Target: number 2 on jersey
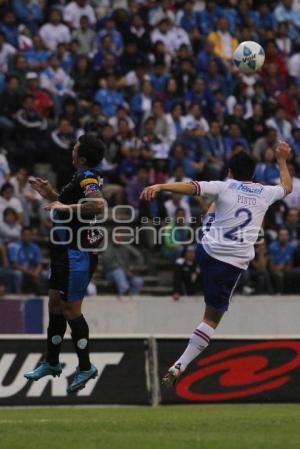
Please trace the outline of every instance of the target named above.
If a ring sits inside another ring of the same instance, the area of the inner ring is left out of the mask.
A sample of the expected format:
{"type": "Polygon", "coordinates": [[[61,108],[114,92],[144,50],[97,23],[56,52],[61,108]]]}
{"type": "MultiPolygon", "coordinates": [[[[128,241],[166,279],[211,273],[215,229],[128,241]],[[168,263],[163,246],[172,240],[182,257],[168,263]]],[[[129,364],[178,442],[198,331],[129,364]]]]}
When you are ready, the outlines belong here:
{"type": "Polygon", "coordinates": [[[238,232],[242,230],[244,228],[251,222],[252,218],[252,213],[249,209],[243,208],[241,208],[237,210],[236,209],[235,216],[237,218],[243,215],[245,216],[245,220],[239,225],[235,227],[234,227],[225,233],[224,232],[224,237],[233,241],[238,241],[242,243],[245,240],[241,237],[238,237],[238,232]]]}

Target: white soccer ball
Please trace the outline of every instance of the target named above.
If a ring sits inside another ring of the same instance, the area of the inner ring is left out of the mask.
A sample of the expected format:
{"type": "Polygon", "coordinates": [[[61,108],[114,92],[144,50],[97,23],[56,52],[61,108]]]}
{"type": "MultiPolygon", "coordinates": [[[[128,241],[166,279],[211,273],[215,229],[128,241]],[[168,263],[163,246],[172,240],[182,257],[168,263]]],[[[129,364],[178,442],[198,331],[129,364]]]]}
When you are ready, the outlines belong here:
{"type": "Polygon", "coordinates": [[[233,57],[233,61],[236,66],[242,73],[250,75],[254,73],[259,70],[263,66],[265,59],[265,54],[264,50],[261,45],[256,42],[252,41],[245,41],[238,46],[234,52],[233,57]]]}

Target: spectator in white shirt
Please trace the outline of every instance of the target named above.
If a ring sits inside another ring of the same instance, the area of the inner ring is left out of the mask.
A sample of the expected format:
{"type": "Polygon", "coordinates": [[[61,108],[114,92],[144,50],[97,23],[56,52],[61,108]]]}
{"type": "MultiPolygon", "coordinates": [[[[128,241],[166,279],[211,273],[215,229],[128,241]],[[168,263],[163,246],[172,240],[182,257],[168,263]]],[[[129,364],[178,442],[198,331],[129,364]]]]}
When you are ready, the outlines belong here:
{"type": "Polygon", "coordinates": [[[164,106],[161,100],[156,99],[152,103],[152,109],[148,112],[145,113],[144,118],[144,123],[149,117],[153,117],[155,122],[155,134],[161,142],[167,144],[171,144],[173,140],[173,129],[172,125],[167,117],[167,115],[164,110],[164,106]]]}
{"type": "Polygon", "coordinates": [[[182,45],[186,45],[190,48],[191,47],[190,40],[188,33],[182,28],[176,26],[172,26],[169,33],[170,37],[170,40],[172,44],[172,54],[174,54],[179,50],[182,45]]]}
{"type": "Polygon", "coordinates": [[[190,47],[190,42],[189,37],[185,30],[181,28],[174,26],[171,20],[167,17],[163,17],[159,22],[157,26],[153,31],[151,35],[151,40],[153,44],[159,41],[163,42],[166,48],[168,53],[172,55],[175,54],[178,49],[184,44],[190,47]]]}
{"type": "Polygon", "coordinates": [[[0,238],[4,243],[8,243],[12,241],[20,240],[21,230],[21,226],[18,220],[18,215],[16,211],[12,208],[8,207],[3,212],[3,218],[0,222],[0,238]]]}
{"type": "Polygon", "coordinates": [[[42,26],[39,33],[43,40],[47,48],[52,51],[56,50],[57,45],[60,43],[69,43],[71,40],[71,36],[70,31],[68,27],[62,23],[62,18],[60,10],[56,9],[53,9],[50,14],[49,18],[49,22],[42,26]]]}
{"type": "Polygon", "coordinates": [[[170,19],[173,23],[174,22],[176,18],[175,13],[173,10],[173,0],[163,0],[159,2],[156,2],[159,4],[155,7],[150,9],[149,14],[149,23],[151,26],[155,26],[164,18],[170,19]]]}
{"type": "Polygon", "coordinates": [[[288,72],[289,76],[296,78],[300,78],[300,46],[299,44],[295,44],[294,52],[290,58],[288,60],[288,72]]]}
{"type": "Polygon", "coordinates": [[[182,195],[176,194],[172,194],[172,195],[171,199],[167,200],[164,204],[166,211],[166,215],[171,218],[175,223],[176,213],[177,209],[179,208],[184,210],[185,218],[185,223],[190,223],[191,221],[191,212],[189,204],[187,203],[182,195]]]}
{"type": "Polygon", "coordinates": [[[18,222],[21,223],[23,222],[23,211],[21,203],[19,199],[14,196],[14,189],[13,185],[8,182],[7,182],[2,185],[0,192],[0,221],[3,220],[3,213],[6,208],[12,208],[17,213],[18,217],[18,222]]]}
{"type": "Polygon", "coordinates": [[[18,27],[18,33],[19,31],[18,40],[18,46],[21,51],[25,51],[33,47],[33,40],[32,40],[30,31],[24,24],[20,24],[18,27]]]}
{"type": "Polygon", "coordinates": [[[80,48],[80,53],[84,55],[93,56],[97,50],[96,43],[96,34],[94,30],[92,30],[90,24],[88,16],[84,15],[80,19],[80,27],[73,32],[73,38],[77,40],[79,44],[80,48]]]}
{"type": "Polygon", "coordinates": [[[10,168],[6,157],[5,154],[4,154],[0,152],[0,189],[4,183],[9,180],[8,179],[10,174],[10,168]]]}
{"type": "Polygon", "coordinates": [[[293,8],[295,11],[299,11],[300,9],[300,0],[294,0],[293,3],[293,8]]]}
{"type": "Polygon", "coordinates": [[[42,200],[41,196],[35,191],[31,187],[29,183],[29,173],[28,169],[24,167],[20,167],[17,171],[15,175],[10,179],[10,184],[12,184],[14,188],[14,193],[16,198],[20,200],[23,208],[24,218],[24,222],[29,224],[30,218],[35,216],[39,213],[42,200]]]}
{"type": "Polygon", "coordinates": [[[277,29],[277,33],[276,42],[277,47],[286,58],[290,55],[292,48],[292,42],[288,35],[288,23],[286,22],[280,22],[278,25],[277,29]]]}
{"type": "Polygon", "coordinates": [[[125,105],[120,105],[117,109],[116,115],[115,115],[108,120],[108,123],[113,127],[115,132],[117,132],[119,120],[123,119],[127,122],[129,130],[133,130],[135,126],[135,125],[129,114],[129,110],[128,105],[124,104],[125,105]]]}
{"type": "Polygon", "coordinates": [[[40,85],[41,89],[45,89],[51,96],[53,100],[54,106],[54,110],[56,115],[60,115],[62,110],[63,102],[66,97],[73,97],[74,93],[72,89],[73,85],[73,81],[67,73],[60,67],[60,63],[57,57],[54,55],[48,60],[49,64],[48,68],[41,73],[40,78],[40,85]]]}
{"type": "Polygon", "coordinates": [[[289,140],[291,137],[292,126],[290,122],[286,119],[286,113],[284,109],[280,107],[278,107],[275,113],[274,117],[269,118],[266,122],[266,126],[269,128],[274,128],[277,132],[279,137],[284,140],[289,140]]]}
{"type": "Polygon", "coordinates": [[[9,58],[16,53],[16,49],[11,45],[7,43],[5,37],[4,33],[0,31],[0,74],[4,74],[7,72],[8,66],[9,58]]]}
{"type": "Polygon", "coordinates": [[[80,20],[82,16],[87,16],[89,20],[90,26],[94,26],[96,22],[96,18],[94,10],[87,0],[77,0],[69,3],[64,9],[64,20],[70,28],[74,29],[78,29],[80,25],[80,20]]]}
{"type": "Polygon", "coordinates": [[[188,114],[184,117],[184,127],[188,127],[188,124],[193,123],[199,128],[203,131],[204,135],[205,134],[209,132],[209,126],[208,122],[205,118],[202,113],[202,109],[198,103],[191,103],[188,110],[188,114]]]}
{"type": "Polygon", "coordinates": [[[41,73],[40,80],[40,84],[41,88],[47,90],[50,94],[54,95],[61,96],[68,94],[72,95],[72,90],[71,90],[73,82],[67,73],[60,67],[60,63],[57,57],[54,54],[49,60],[49,67],[41,73]]]}
{"type": "Polygon", "coordinates": [[[168,53],[172,54],[173,50],[173,42],[171,41],[172,37],[170,33],[170,23],[168,19],[168,18],[163,17],[158,24],[154,29],[151,35],[151,40],[153,44],[154,44],[159,41],[163,42],[168,52],[168,53]]]}
{"type": "MultiPolygon", "coordinates": [[[[178,163],[176,164],[175,164],[172,171],[172,175],[167,181],[167,183],[182,182],[188,182],[192,181],[192,179],[186,176],[184,164],[178,163]]],[[[185,195],[182,195],[182,200],[184,200],[187,204],[189,208],[189,196],[185,195]]]]}

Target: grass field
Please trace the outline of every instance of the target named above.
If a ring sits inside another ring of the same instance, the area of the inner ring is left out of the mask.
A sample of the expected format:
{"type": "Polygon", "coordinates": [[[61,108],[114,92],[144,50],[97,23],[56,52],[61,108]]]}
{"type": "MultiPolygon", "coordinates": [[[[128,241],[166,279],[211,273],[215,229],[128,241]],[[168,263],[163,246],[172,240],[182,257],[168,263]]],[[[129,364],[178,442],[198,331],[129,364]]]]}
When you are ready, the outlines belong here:
{"type": "Polygon", "coordinates": [[[300,405],[209,405],[207,406],[185,406],[152,408],[148,407],[118,408],[81,408],[23,409],[0,409],[0,449],[7,449],[300,449],[300,405]]]}

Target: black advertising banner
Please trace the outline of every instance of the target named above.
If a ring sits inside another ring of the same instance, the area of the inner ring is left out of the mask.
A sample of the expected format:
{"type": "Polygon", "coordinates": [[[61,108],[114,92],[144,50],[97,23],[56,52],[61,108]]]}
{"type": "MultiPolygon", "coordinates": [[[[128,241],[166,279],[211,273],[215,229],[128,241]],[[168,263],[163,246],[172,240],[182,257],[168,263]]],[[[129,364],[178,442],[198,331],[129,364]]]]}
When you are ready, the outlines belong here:
{"type": "Polygon", "coordinates": [[[0,339],[0,405],[43,405],[76,404],[146,404],[150,402],[150,393],[147,389],[145,366],[148,366],[145,362],[148,350],[148,340],[140,339],[111,339],[96,339],[91,341],[91,360],[98,368],[99,376],[88,383],[86,387],[77,394],[67,395],[66,389],[72,378],[77,365],[77,359],[71,340],[65,339],[60,360],[64,367],[63,372],[59,378],[55,378],[48,376],[36,382],[28,382],[24,377],[24,372],[34,369],[43,356],[46,341],[39,339],[6,339],[0,339]]]}
{"type": "Polygon", "coordinates": [[[41,339],[0,339],[0,405],[41,405],[104,404],[146,404],[157,403],[156,399],[160,397],[163,404],[183,403],[276,402],[300,402],[300,340],[214,340],[204,354],[190,365],[174,389],[168,390],[162,387],[159,392],[160,380],[169,367],[184,350],[187,340],[179,339],[156,339],[156,345],[153,339],[133,338],[114,338],[92,339],[91,344],[91,360],[98,367],[99,377],[90,381],[84,389],[73,395],[67,395],[66,390],[72,378],[77,364],[77,359],[72,343],[68,338],[64,342],[61,357],[63,372],[59,378],[46,377],[36,382],[28,382],[24,377],[24,373],[35,368],[43,356],[45,341],[41,339]]]}
{"type": "MultiPolygon", "coordinates": [[[[204,354],[189,366],[173,391],[162,388],[162,403],[166,404],[177,403],[258,402],[300,402],[300,340],[214,340],[204,354]]],[[[157,339],[158,353],[159,374],[161,378],[172,363],[177,360],[188,342],[181,339],[157,339]]]]}

